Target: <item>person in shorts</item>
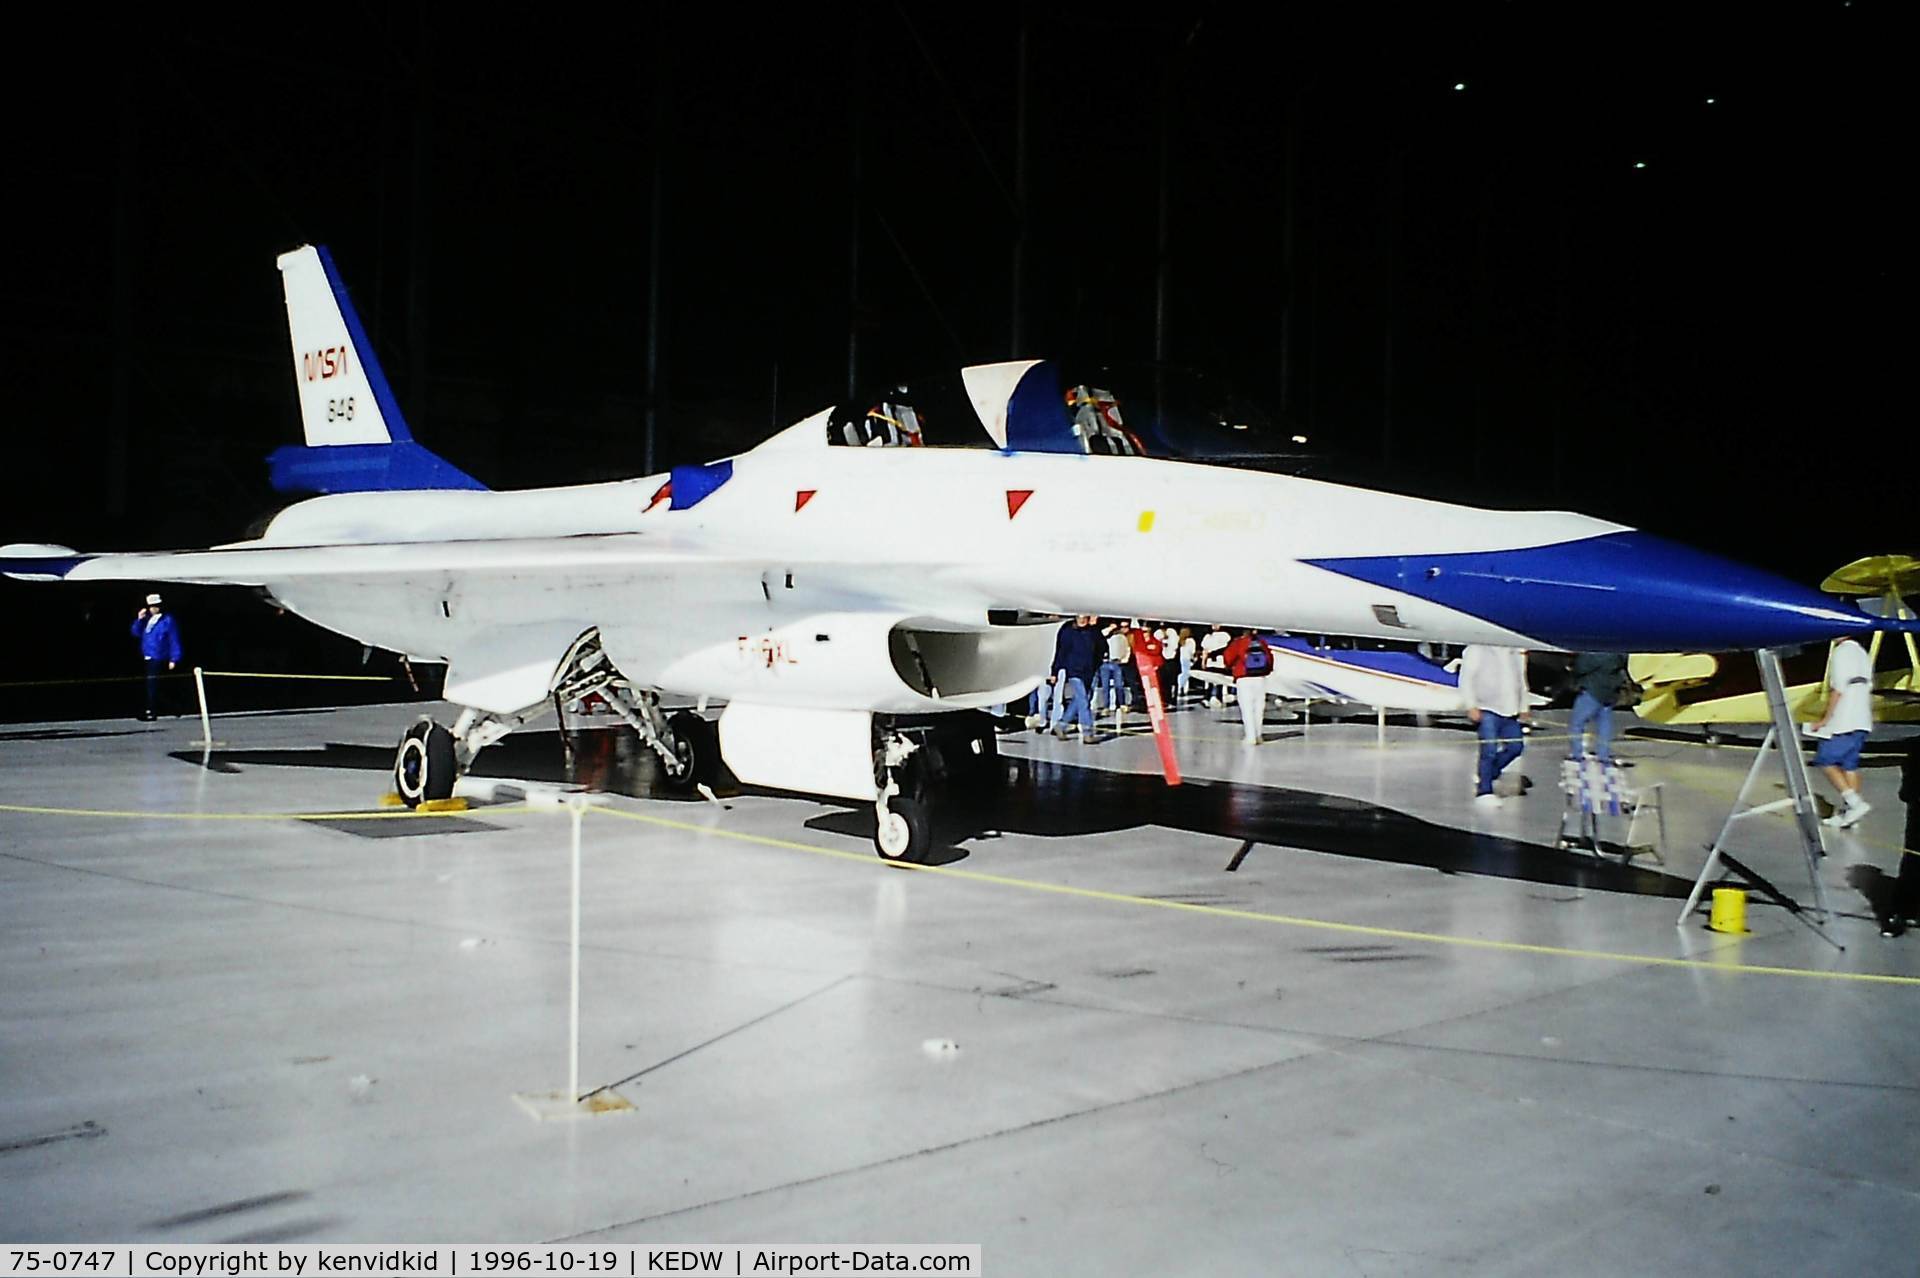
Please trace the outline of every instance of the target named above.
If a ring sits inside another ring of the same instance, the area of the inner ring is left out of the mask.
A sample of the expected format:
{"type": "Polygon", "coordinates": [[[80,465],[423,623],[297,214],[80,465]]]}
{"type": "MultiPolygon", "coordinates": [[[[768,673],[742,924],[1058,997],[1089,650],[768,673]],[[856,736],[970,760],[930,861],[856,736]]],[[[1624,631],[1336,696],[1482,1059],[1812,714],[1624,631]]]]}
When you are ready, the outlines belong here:
{"type": "Polygon", "coordinates": [[[1870,658],[1858,642],[1848,637],[1835,642],[1829,662],[1827,709],[1820,719],[1807,727],[1808,734],[1820,740],[1813,762],[1827,777],[1839,795],[1835,810],[1823,823],[1833,828],[1847,828],[1859,822],[1872,808],[1860,793],[1861,750],[1872,728],[1872,670],[1870,658]]]}

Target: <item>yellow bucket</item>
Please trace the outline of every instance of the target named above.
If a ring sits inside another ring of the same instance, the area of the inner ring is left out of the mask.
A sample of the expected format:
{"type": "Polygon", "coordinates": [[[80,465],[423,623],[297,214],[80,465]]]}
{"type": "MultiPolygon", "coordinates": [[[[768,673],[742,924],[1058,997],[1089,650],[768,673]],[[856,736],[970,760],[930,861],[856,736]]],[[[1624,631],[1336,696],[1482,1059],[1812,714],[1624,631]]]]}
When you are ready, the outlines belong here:
{"type": "Polygon", "coordinates": [[[1709,925],[1710,930],[1723,933],[1740,935],[1747,934],[1745,923],[1747,894],[1744,890],[1728,888],[1716,888],[1713,892],[1709,925]]]}

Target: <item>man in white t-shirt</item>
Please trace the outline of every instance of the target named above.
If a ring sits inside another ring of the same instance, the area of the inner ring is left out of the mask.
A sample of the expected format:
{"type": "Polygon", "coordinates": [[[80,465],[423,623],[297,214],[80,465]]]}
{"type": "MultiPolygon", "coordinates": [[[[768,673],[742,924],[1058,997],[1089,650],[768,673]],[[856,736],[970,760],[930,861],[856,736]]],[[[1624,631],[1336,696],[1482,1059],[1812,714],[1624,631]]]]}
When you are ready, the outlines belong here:
{"type": "Polygon", "coordinates": [[[1162,700],[1165,707],[1172,708],[1176,703],[1176,677],[1178,669],[1178,653],[1180,638],[1178,631],[1168,622],[1154,633],[1161,646],[1162,667],[1160,667],[1162,700]]]}
{"type": "Polygon", "coordinates": [[[1470,645],[1463,651],[1459,673],[1459,686],[1465,711],[1477,729],[1480,742],[1479,763],[1476,775],[1475,803],[1484,807],[1500,807],[1502,802],[1494,790],[1496,779],[1524,750],[1522,722],[1529,718],[1525,650],[1494,645],[1470,645]]]}
{"type": "Polygon", "coordinates": [[[1849,637],[1835,642],[1830,658],[1827,680],[1829,688],[1826,712],[1807,729],[1809,735],[1821,739],[1813,762],[1829,778],[1840,798],[1836,810],[1823,823],[1834,828],[1851,827],[1867,814],[1871,807],[1860,794],[1860,753],[1873,724],[1871,659],[1858,642],[1849,637]]]}
{"type": "MultiPolygon", "coordinates": [[[[1233,639],[1217,621],[1199,642],[1200,669],[1224,675],[1227,669],[1224,654],[1233,639]]],[[[1219,684],[1211,684],[1207,702],[1209,707],[1218,708],[1225,705],[1219,684]]]]}

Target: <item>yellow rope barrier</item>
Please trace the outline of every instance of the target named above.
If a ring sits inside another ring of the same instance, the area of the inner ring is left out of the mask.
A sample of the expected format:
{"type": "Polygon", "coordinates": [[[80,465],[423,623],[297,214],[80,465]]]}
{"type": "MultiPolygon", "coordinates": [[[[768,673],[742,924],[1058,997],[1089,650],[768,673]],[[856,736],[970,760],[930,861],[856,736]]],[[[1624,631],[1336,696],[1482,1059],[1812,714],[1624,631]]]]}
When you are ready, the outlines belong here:
{"type": "Polygon", "coordinates": [[[205,669],[201,674],[208,676],[266,679],[285,679],[343,681],[391,682],[399,680],[399,675],[379,676],[361,676],[326,674],[271,673],[257,672],[236,672],[205,669]]]}
{"type": "MultiPolygon", "coordinates": [[[[202,675],[243,678],[363,681],[381,682],[401,681],[401,675],[373,676],[217,671],[203,670],[202,675]]],[[[146,675],[130,675],[83,678],[0,682],[0,688],[22,688],[144,682],[146,675]]],[[[191,679],[191,669],[178,669],[155,676],[162,679],[191,679]]]]}
{"type": "MultiPolygon", "coordinates": [[[[28,805],[0,804],[0,813],[89,818],[174,821],[258,821],[262,822],[427,819],[466,815],[469,811],[429,811],[400,808],[379,811],[301,812],[212,812],[206,813],[72,808],[28,805]]],[[[501,805],[484,808],[489,813],[505,813],[527,811],[526,805],[501,805]]]]}

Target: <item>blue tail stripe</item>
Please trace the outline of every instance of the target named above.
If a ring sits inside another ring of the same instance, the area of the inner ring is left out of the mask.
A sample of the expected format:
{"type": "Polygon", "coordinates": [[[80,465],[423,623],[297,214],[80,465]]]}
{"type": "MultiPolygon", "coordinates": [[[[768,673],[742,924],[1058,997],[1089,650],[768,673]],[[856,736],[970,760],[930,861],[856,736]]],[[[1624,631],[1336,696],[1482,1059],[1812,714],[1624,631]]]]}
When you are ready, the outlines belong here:
{"type": "Polygon", "coordinates": [[[484,485],[411,439],[390,444],[364,444],[282,447],[268,456],[271,485],[276,491],[286,493],[336,493],[405,490],[487,490],[484,485]]]}
{"type": "Polygon", "coordinates": [[[268,456],[271,486],[284,493],[336,493],[403,490],[485,490],[485,485],[415,442],[330,252],[325,246],[316,246],[316,253],[388,431],[392,443],[312,445],[283,447],[268,456]]]}
{"type": "Polygon", "coordinates": [[[341,277],[326,246],[316,246],[318,257],[345,322],[356,353],[367,376],[377,403],[385,419],[392,439],[397,443],[411,442],[413,438],[341,277]]]}

